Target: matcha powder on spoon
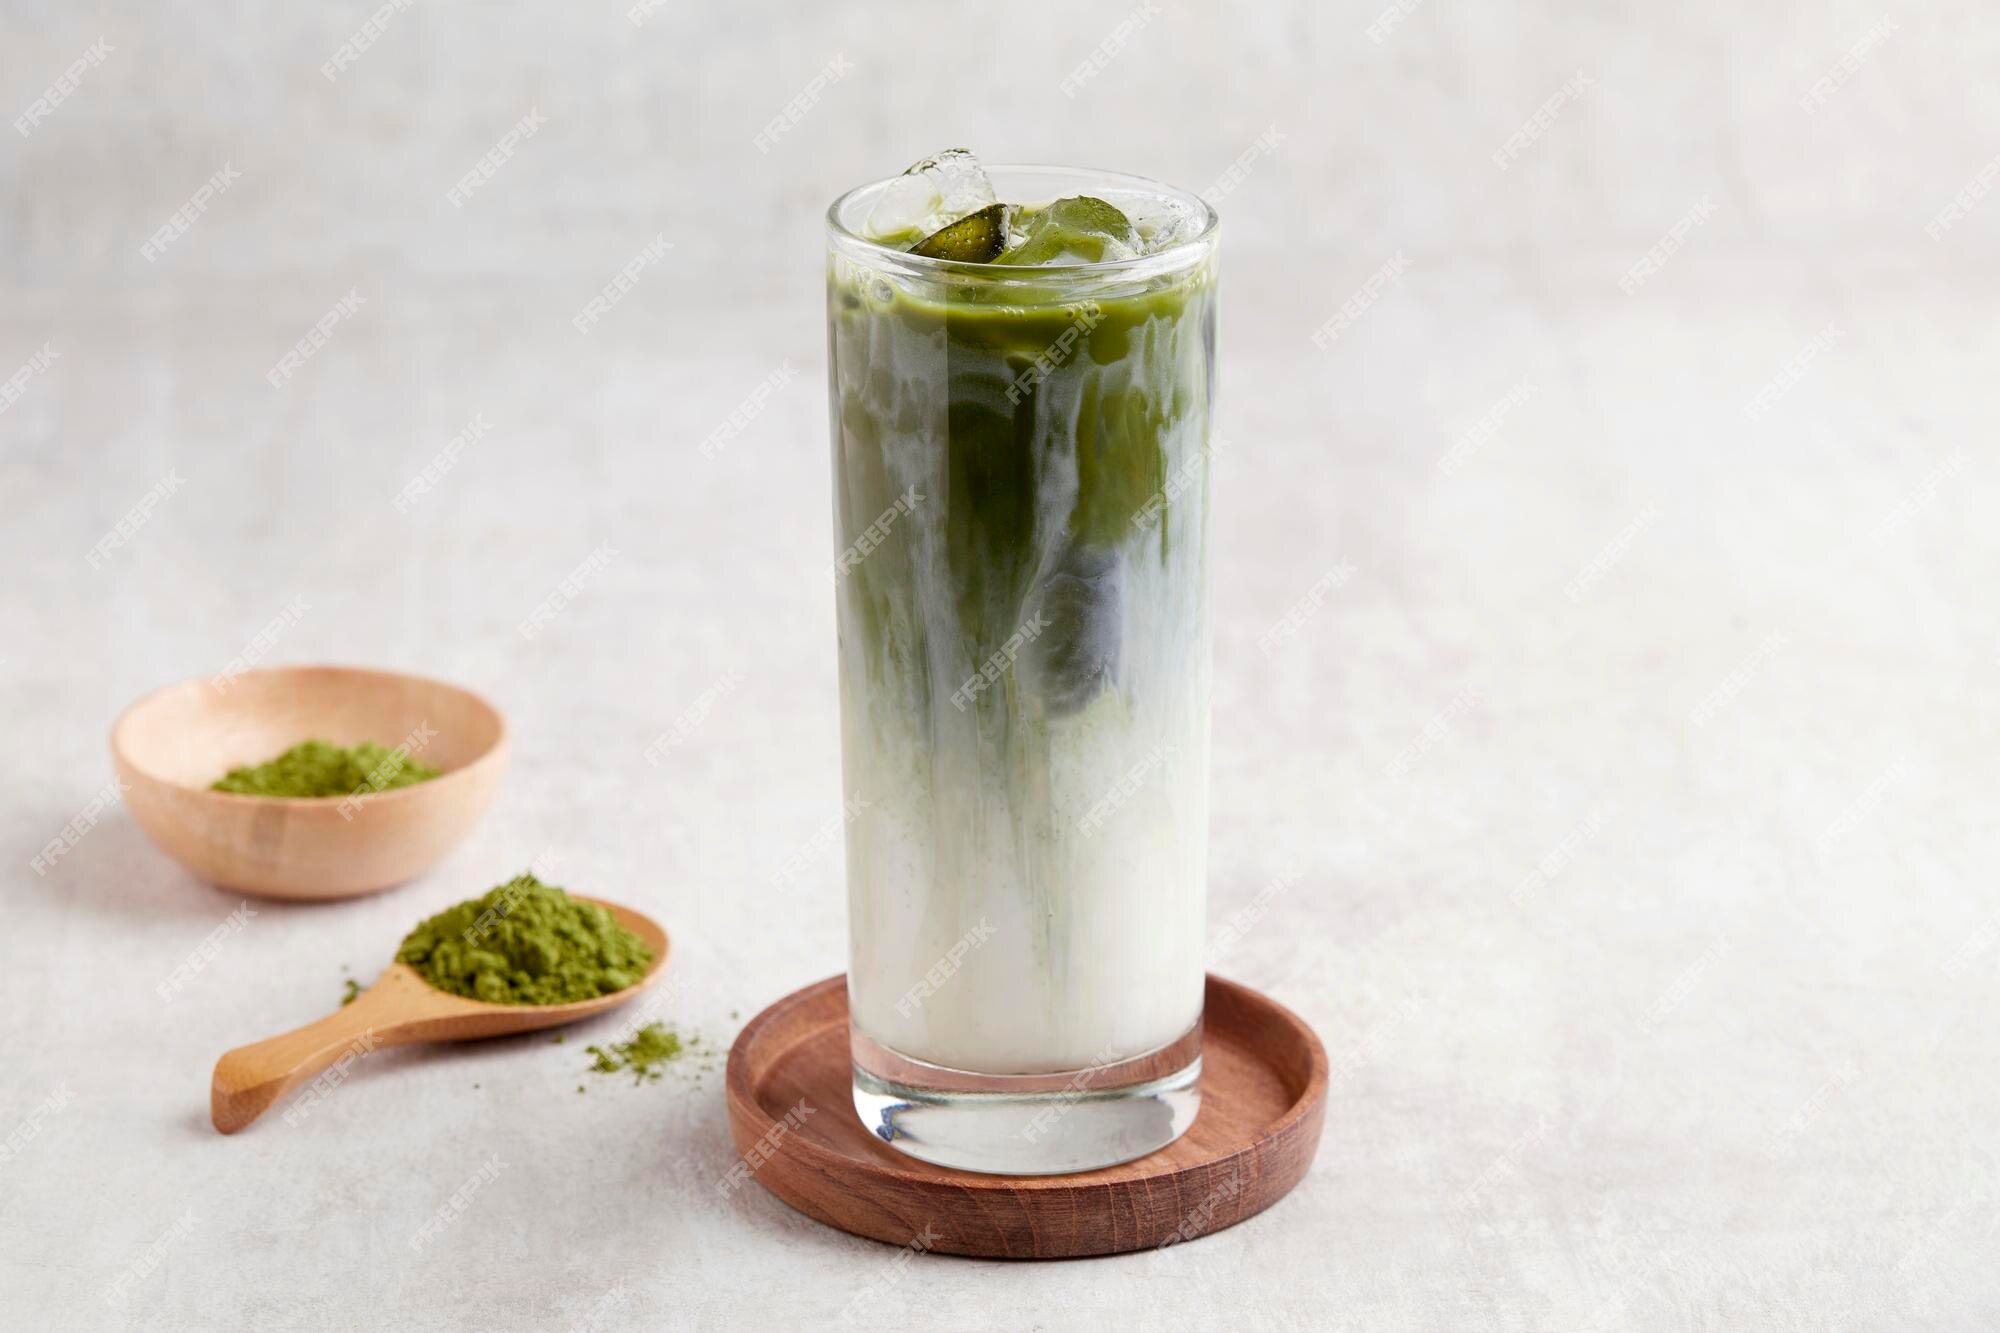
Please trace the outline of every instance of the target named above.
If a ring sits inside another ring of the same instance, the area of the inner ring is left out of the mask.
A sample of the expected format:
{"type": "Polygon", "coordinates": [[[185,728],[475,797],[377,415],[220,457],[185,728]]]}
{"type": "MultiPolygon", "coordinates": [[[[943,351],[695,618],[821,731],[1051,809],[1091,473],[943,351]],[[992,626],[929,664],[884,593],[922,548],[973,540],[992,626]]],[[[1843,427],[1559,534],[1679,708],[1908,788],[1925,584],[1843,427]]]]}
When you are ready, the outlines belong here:
{"type": "Polygon", "coordinates": [[[403,940],[396,957],[442,991],[492,1003],[546,1005],[586,1000],[622,990],[640,980],[653,958],[652,951],[602,906],[573,899],[563,889],[541,883],[533,874],[523,874],[480,897],[457,905],[422,922],[403,940]]]}

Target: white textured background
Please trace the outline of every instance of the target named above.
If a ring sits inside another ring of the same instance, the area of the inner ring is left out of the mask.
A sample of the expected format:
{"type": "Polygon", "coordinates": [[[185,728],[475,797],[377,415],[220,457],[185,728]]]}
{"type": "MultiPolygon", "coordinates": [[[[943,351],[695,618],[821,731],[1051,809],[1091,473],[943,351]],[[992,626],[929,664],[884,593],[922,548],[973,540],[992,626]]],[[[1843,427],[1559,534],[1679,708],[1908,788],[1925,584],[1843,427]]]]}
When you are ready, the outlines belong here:
{"type": "Polygon", "coordinates": [[[410,4],[336,82],[320,73],[370,5],[3,3],[0,57],[0,384],[47,349],[0,415],[0,1321],[15,1327],[804,1328],[866,1296],[878,1328],[1978,1328],[2000,1321],[2000,1121],[1996,462],[2000,196],[1933,236],[1926,226],[2000,154],[2000,24],[1989,4],[1414,4],[1388,29],[1379,3],[1156,7],[1074,98],[1060,87],[1131,5],[727,4],[410,4]],[[580,1051],[532,1040],[382,1054],[304,1121],[221,1139],[206,1124],[207,1072],[222,1049],[318,1016],[418,918],[544,857],[572,887],[641,905],[674,931],[679,1018],[719,1041],[770,999],[843,965],[838,852],[779,882],[838,812],[819,213],[837,191],[941,147],[1128,169],[1202,189],[1266,140],[1226,199],[1211,918],[1219,930],[1289,865],[1302,877],[1217,949],[1217,969],[1271,990],[1318,1025],[1336,1069],[1320,1159],[1295,1195],[1240,1228],[1160,1253],[1041,1267],[919,1258],[814,1226],[762,1193],[711,1188],[731,1162],[717,1075],[574,1095],[580,1051]],[[501,799],[467,845],[422,881],[369,901],[306,910],[265,904],[171,1003],[154,990],[240,901],[189,880],[113,808],[44,876],[27,863],[106,783],[108,725],[142,691],[226,665],[296,596],[310,606],[267,660],[378,663],[462,680],[510,711],[518,747],[501,799]],[[660,233],[673,248],[587,336],[570,318],[660,233]],[[404,483],[475,417],[491,428],[408,516],[392,506],[404,483]],[[264,372],[350,290],[366,303],[282,389],[264,372]],[[446,193],[531,108],[548,121],[462,209],[446,193]],[[515,627],[602,542],[617,554],[537,640],[515,627]],[[140,247],[225,164],[240,178],[153,262],[140,247]],[[837,55],[852,66],[767,153],[751,141],[837,55]],[[184,483],[100,569],[86,553],[170,472],[184,483]],[[496,1152],[507,1165],[422,1254],[409,1239],[496,1152]],[[722,680],[735,686],[660,768],[642,750],[722,680]],[[101,37],[110,49],[25,136],[11,125],[101,37]],[[761,380],[792,372],[715,459],[697,448],[761,380]],[[1323,348],[1311,336],[1396,255],[1405,267],[1323,348]],[[1578,73],[1577,92],[1503,171],[1492,155],[1578,73]],[[1683,245],[1630,294],[1618,282],[1683,218],[1683,245]]]}

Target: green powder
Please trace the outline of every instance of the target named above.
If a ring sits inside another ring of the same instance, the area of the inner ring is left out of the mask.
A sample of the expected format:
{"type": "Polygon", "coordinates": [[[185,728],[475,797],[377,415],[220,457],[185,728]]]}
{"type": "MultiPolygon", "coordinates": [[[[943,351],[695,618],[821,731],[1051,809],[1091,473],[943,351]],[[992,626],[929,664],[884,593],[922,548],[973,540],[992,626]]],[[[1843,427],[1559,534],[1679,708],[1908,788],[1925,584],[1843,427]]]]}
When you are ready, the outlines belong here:
{"type": "Polygon", "coordinates": [[[561,888],[542,884],[531,872],[425,920],[403,940],[396,956],[441,990],[487,1002],[544,1005],[586,1000],[625,989],[640,980],[653,957],[652,951],[602,906],[575,901],[561,888]]]}
{"type": "Polygon", "coordinates": [[[309,738],[263,764],[234,768],[213,784],[211,790],[248,795],[285,798],[325,798],[405,787],[439,777],[441,772],[409,756],[401,747],[393,749],[368,741],[347,749],[323,740],[309,738]]]}
{"type": "Polygon", "coordinates": [[[699,1038],[690,1038],[686,1043],[676,1031],[659,1022],[651,1022],[638,1029],[630,1040],[612,1044],[608,1049],[594,1045],[586,1047],[586,1052],[597,1057],[590,1067],[592,1072],[607,1074],[629,1069],[633,1074],[635,1084],[660,1078],[665,1065],[681,1057],[699,1038]]]}
{"type": "Polygon", "coordinates": [[[362,992],[362,987],[353,977],[343,979],[344,992],[340,1003],[344,1007],[354,1001],[362,992]]]}

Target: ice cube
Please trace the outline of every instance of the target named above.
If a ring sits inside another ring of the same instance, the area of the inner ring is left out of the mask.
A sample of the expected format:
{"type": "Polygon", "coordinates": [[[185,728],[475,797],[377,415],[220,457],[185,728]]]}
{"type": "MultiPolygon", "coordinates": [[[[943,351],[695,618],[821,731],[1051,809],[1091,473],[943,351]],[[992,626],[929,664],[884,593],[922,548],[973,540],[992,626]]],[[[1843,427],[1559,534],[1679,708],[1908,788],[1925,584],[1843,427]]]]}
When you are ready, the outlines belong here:
{"type": "Polygon", "coordinates": [[[1205,220],[1201,212],[1176,200],[1162,197],[1128,205],[1133,224],[1140,237],[1140,252],[1147,255],[1157,254],[1198,235],[1205,220]]]}
{"type": "Polygon", "coordinates": [[[913,255],[981,264],[991,262],[1006,247],[1011,233],[1008,221],[1009,206],[997,203],[989,205],[951,223],[925,238],[910,250],[913,255]]]}
{"type": "Polygon", "coordinates": [[[995,262],[1005,264],[1032,265],[1099,263],[1133,258],[1140,254],[1140,236],[1125,214],[1105,200],[1089,196],[1073,196],[1056,201],[1019,219],[1018,239],[995,262]]]}
{"type": "Polygon", "coordinates": [[[1066,716],[1081,710],[1116,677],[1122,633],[1122,604],[1120,570],[1114,553],[1072,543],[1061,552],[1053,569],[1041,581],[1033,605],[1043,629],[1027,650],[1028,679],[1053,716],[1066,716]]]}
{"type": "Polygon", "coordinates": [[[973,153],[964,149],[948,149],[913,165],[885,189],[864,224],[862,235],[871,240],[890,245],[907,245],[919,241],[958,220],[998,201],[992,185],[973,153]]]}

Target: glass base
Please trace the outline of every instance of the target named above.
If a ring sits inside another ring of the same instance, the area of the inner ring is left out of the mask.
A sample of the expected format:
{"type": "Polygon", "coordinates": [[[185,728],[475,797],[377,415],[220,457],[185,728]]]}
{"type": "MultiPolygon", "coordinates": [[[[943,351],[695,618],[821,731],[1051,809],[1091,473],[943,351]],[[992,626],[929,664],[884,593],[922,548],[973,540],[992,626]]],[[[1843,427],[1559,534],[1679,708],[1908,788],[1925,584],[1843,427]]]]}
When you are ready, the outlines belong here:
{"type": "Polygon", "coordinates": [[[1049,1175],[1085,1171],[1133,1160],[1160,1149],[1185,1134],[1199,1111],[1200,1023],[1167,1047],[1119,1063],[1065,1073],[1024,1076],[985,1075],[943,1068],[899,1056],[853,1032],[853,1102],[863,1124],[873,1134],[909,1156],[950,1168],[1004,1175],[1049,1175]]]}

